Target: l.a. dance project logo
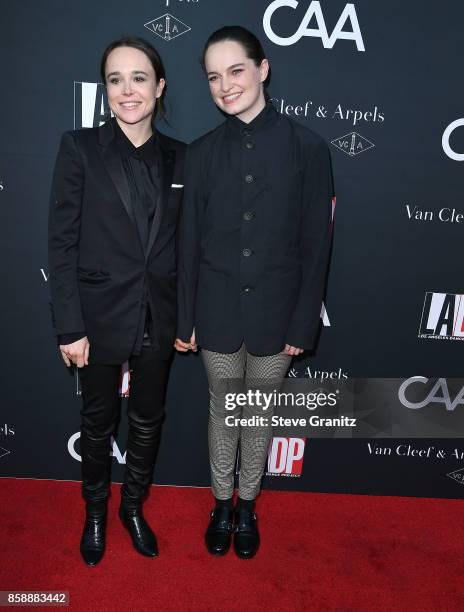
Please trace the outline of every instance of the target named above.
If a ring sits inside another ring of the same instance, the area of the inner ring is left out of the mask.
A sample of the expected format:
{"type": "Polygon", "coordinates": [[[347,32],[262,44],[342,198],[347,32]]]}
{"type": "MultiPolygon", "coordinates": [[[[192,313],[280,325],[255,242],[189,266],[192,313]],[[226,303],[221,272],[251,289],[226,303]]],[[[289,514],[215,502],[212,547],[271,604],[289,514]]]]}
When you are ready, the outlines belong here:
{"type": "MultiPolygon", "coordinates": [[[[300,477],[302,473],[303,462],[306,438],[278,437],[274,437],[269,447],[265,473],[266,476],[275,477],[300,477]]],[[[236,474],[240,474],[241,459],[240,446],[237,453],[235,470],[236,474]]]]}
{"type": "Polygon", "coordinates": [[[266,475],[273,476],[299,477],[302,473],[305,446],[306,438],[299,438],[274,437],[269,450],[266,475]]]}
{"type": "Polygon", "coordinates": [[[328,33],[321,6],[319,1],[311,0],[306,12],[294,34],[286,37],[277,35],[275,28],[276,15],[279,11],[279,17],[283,14],[281,9],[287,9],[287,18],[289,9],[297,10],[299,4],[298,0],[274,0],[267,8],[263,17],[263,28],[268,38],[274,43],[281,46],[295,45],[303,36],[320,38],[325,49],[332,49],[337,40],[350,40],[355,42],[358,51],[365,51],[365,48],[354,4],[347,2],[330,36],[328,33]],[[314,19],[318,28],[309,28],[310,23],[314,19]],[[343,30],[348,21],[352,30],[343,30]]]}
{"type": "Polygon", "coordinates": [[[105,86],[101,83],[79,82],[74,82],[74,129],[98,127],[104,123],[111,115],[111,111],[109,105],[105,86]]]}
{"type": "Polygon", "coordinates": [[[445,293],[427,292],[425,296],[419,332],[418,337],[428,339],[464,340],[464,294],[459,294],[445,293]]]}

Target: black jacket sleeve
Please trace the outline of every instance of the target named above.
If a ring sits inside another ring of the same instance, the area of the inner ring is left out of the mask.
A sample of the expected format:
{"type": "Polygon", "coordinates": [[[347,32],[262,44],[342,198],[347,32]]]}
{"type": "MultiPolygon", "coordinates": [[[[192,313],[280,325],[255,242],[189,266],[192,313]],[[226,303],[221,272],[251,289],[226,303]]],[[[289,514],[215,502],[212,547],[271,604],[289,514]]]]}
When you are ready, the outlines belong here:
{"type": "Polygon", "coordinates": [[[203,204],[203,197],[200,172],[200,165],[198,157],[191,146],[187,149],[184,174],[184,191],[179,236],[178,287],[178,324],[177,337],[184,341],[189,342],[194,328],[195,306],[200,257],[200,217],[203,204]]]}
{"type": "Polygon", "coordinates": [[[85,332],[76,332],[74,333],[58,335],[57,337],[57,341],[58,345],[64,345],[71,344],[85,337],[85,332]]]}
{"type": "Polygon", "coordinates": [[[286,337],[286,343],[292,346],[313,350],[318,332],[330,249],[331,237],[330,227],[332,216],[332,206],[333,186],[330,155],[327,144],[322,140],[315,149],[314,154],[305,167],[303,191],[304,196],[301,231],[300,236],[300,257],[302,273],[302,280],[298,300],[289,325],[286,337]]]}
{"type": "Polygon", "coordinates": [[[53,176],[50,200],[48,234],[49,281],[51,294],[52,318],[56,335],[70,334],[85,329],[80,302],[77,279],[77,268],[81,213],[84,184],[84,175],[82,162],[72,133],[67,132],[63,135],[58,153],[53,176]]]}

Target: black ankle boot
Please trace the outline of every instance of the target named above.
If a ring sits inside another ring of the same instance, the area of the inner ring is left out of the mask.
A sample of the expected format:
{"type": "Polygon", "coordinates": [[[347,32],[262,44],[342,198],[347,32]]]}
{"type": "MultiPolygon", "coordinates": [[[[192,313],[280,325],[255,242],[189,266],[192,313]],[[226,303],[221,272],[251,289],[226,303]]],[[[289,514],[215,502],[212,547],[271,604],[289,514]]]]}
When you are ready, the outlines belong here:
{"type": "Polygon", "coordinates": [[[85,521],[80,543],[80,549],[81,555],[86,564],[90,566],[94,566],[98,564],[104,555],[105,550],[106,530],[107,516],[106,503],[101,502],[93,504],[89,503],[87,505],[85,521]]]}
{"type": "Polygon", "coordinates": [[[214,555],[225,555],[230,547],[233,528],[232,517],[233,519],[233,511],[232,507],[224,506],[217,506],[211,513],[211,519],[205,535],[205,541],[208,551],[214,555]]]}
{"type": "Polygon", "coordinates": [[[135,549],[142,555],[150,557],[157,557],[159,554],[156,537],[154,533],[148,524],[143,515],[141,507],[127,507],[122,504],[119,509],[119,515],[123,524],[128,531],[135,549]]]}
{"type": "Polygon", "coordinates": [[[235,511],[234,515],[235,521],[234,549],[238,557],[245,559],[250,559],[255,555],[259,547],[260,540],[257,525],[257,518],[255,513],[245,508],[238,507],[235,511]]]}

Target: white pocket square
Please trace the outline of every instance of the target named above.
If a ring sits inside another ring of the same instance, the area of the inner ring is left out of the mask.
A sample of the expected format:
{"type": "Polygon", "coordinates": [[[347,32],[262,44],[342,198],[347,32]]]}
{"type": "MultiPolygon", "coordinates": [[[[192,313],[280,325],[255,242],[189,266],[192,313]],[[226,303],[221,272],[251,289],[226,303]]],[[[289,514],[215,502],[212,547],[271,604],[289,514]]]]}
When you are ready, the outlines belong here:
{"type": "Polygon", "coordinates": [[[185,185],[179,184],[174,184],[174,182],[171,186],[171,188],[183,188],[184,186],[185,185]]]}

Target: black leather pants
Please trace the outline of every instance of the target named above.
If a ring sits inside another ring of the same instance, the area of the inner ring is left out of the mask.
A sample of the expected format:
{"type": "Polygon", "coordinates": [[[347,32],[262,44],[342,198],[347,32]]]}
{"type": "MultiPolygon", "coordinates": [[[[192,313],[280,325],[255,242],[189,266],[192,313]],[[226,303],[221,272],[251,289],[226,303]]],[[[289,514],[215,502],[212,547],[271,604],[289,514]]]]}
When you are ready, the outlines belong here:
{"type": "MultiPolygon", "coordinates": [[[[161,358],[158,352],[151,348],[143,347],[140,355],[131,357],[129,361],[130,369],[130,396],[128,402],[128,421],[129,425],[127,446],[125,478],[122,488],[122,501],[128,507],[137,507],[151,482],[154,465],[159,445],[162,421],[164,416],[164,403],[168,376],[171,359],[161,358]]],[[[117,365],[104,365],[91,363],[80,370],[83,404],[81,415],[82,492],[85,500],[91,503],[106,501],[109,494],[111,459],[110,454],[111,438],[119,417],[121,402],[119,395],[120,375],[121,367],[117,365]]]]}

